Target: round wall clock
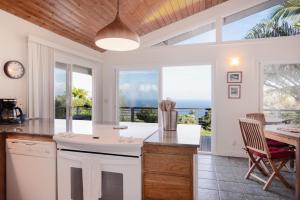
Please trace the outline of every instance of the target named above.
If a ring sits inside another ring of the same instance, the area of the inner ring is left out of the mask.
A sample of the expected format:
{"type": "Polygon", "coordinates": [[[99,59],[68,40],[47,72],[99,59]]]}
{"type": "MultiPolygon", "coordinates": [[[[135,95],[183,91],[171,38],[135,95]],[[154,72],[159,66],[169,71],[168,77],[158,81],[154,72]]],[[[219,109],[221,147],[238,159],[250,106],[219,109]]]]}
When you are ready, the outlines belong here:
{"type": "Polygon", "coordinates": [[[9,61],[4,64],[4,73],[10,78],[14,79],[18,79],[22,78],[25,73],[25,69],[23,65],[23,64],[18,61],[9,61]]]}

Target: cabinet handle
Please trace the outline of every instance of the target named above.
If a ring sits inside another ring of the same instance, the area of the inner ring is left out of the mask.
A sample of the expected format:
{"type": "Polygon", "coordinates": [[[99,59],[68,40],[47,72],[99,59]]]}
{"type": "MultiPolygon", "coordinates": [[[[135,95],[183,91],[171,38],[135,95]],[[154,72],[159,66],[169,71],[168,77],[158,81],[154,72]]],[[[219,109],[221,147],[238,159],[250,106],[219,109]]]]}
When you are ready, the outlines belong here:
{"type": "Polygon", "coordinates": [[[36,145],[36,143],[25,143],[25,145],[31,146],[36,145]]]}

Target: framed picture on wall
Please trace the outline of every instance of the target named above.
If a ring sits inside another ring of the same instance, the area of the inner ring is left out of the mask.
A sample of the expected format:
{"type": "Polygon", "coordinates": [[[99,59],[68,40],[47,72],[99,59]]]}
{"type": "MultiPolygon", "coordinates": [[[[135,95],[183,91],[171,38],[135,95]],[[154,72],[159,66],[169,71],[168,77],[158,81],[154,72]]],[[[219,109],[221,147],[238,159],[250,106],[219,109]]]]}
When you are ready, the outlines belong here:
{"type": "Polygon", "coordinates": [[[240,99],[241,97],[241,85],[228,85],[228,98],[231,99],[240,99]]]}
{"type": "Polygon", "coordinates": [[[242,83],[242,72],[240,71],[230,71],[232,72],[227,72],[227,83],[242,83]]]}

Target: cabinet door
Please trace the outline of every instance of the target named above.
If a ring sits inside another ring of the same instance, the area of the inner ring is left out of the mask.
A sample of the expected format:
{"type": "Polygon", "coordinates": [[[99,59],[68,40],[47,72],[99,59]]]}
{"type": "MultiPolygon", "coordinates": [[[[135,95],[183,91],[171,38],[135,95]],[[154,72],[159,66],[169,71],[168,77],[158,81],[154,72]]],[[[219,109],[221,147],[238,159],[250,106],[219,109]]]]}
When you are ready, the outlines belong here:
{"type": "Polygon", "coordinates": [[[193,156],[183,155],[173,155],[161,154],[149,153],[145,153],[143,158],[144,162],[144,171],[147,172],[154,172],[167,174],[172,175],[184,176],[190,178],[193,174],[193,156]]]}
{"type": "Polygon", "coordinates": [[[6,162],[5,145],[5,135],[0,133],[0,200],[5,200],[6,186],[5,180],[6,180],[6,162]]]}
{"type": "Polygon", "coordinates": [[[115,156],[104,155],[85,153],[63,151],[59,151],[57,155],[58,177],[58,200],[75,200],[92,199],[90,196],[98,195],[99,200],[141,200],[141,158],[134,158],[115,156]]]}
{"type": "Polygon", "coordinates": [[[192,184],[190,178],[172,176],[166,175],[148,173],[144,173],[144,192],[143,197],[144,195],[144,200],[153,200],[157,199],[162,200],[192,200],[193,198],[192,184]]]}

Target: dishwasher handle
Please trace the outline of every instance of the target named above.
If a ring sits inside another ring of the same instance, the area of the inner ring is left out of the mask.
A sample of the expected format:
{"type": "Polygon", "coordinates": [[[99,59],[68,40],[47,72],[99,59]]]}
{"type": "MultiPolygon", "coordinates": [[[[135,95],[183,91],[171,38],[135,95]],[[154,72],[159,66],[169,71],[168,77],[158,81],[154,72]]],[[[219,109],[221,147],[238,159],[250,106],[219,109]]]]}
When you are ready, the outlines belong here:
{"type": "Polygon", "coordinates": [[[28,146],[32,146],[37,145],[37,143],[31,142],[27,143],[23,143],[28,146]]]}
{"type": "Polygon", "coordinates": [[[11,139],[7,139],[6,142],[7,153],[9,154],[28,155],[42,157],[56,157],[56,146],[54,142],[35,141],[23,140],[11,139]]]}

